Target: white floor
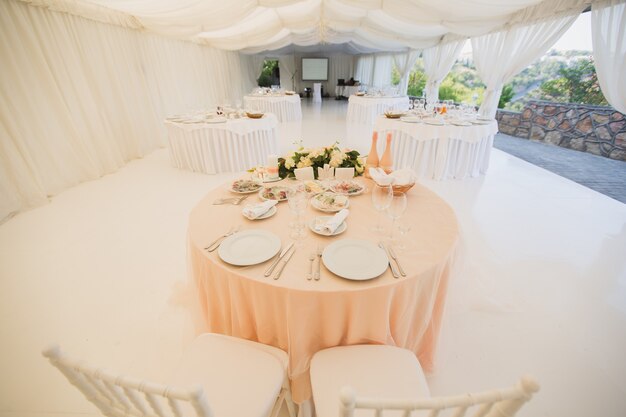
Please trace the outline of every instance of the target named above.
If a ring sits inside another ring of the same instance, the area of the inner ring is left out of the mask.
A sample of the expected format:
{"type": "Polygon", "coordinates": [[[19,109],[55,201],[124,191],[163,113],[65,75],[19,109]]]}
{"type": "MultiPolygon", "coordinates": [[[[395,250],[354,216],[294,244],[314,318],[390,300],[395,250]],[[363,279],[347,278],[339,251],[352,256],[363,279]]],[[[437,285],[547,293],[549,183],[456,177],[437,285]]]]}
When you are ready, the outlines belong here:
{"type": "MultiPolygon", "coordinates": [[[[494,149],[489,173],[484,177],[462,181],[422,182],[447,200],[457,213],[462,235],[459,271],[451,285],[435,374],[428,378],[433,394],[448,394],[506,386],[525,373],[535,376],[543,388],[519,416],[626,416],[626,205],[494,149]]],[[[128,164],[119,172],[73,188],[51,199],[48,205],[22,213],[0,226],[0,343],[0,416],[96,416],[98,412],[41,357],[40,350],[53,340],[74,355],[135,376],[164,381],[186,343],[193,337],[193,326],[186,308],[186,232],[188,212],[205,193],[237,174],[210,176],[177,170],[170,166],[166,148],[128,164]]],[[[305,101],[302,137],[306,146],[328,144],[347,137],[344,119],[347,103],[328,100],[319,107],[305,101]]],[[[367,135],[358,146],[364,152],[370,147],[367,135]]],[[[282,138],[284,151],[296,137],[282,138]]]]}

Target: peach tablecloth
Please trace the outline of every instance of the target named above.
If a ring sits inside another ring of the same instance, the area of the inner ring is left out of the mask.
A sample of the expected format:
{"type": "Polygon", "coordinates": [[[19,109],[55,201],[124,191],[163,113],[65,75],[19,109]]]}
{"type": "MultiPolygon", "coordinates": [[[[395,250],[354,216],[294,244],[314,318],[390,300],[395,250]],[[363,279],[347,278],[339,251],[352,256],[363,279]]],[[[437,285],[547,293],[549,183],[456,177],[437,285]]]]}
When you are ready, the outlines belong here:
{"type": "MultiPolygon", "coordinates": [[[[426,370],[432,369],[434,356],[444,308],[448,278],[458,235],[457,220],[452,210],[439,196],[417,184],[408,193],[408,207],[403,219],[413,226],[407,236],[410,244],[398,254],[408,276],[395,280],[389,270],[375,279],[357,282],[339,278],[323,267],[320,281],[307,281],[308,255],[320,245],[324,247],[338,239],[351,238],[378,241],[381,237],[369,231],[377,215],[372,206],[370,192],[351,198],[347,232],[332,238],[319,236],[309,231],[303,245],[298,248],[279,280],[264,277],[263,273],[269,263],[245,267],[232,266],[220,260],[217,251],[210,253],[202,249],[233,225],[241,225],[243,229],[263,229],[273,232],[286,244],[290,239],[287,225],[291,218],[287,203],[279,203],[277,214],[265,220],[249,221],[241,215],[242,206],[212,205],[213,200],[229,193],[222,187],[211,192],[191,211],[189,225],[189,246],[192,271],[205,325],[203,330],[235,336],[275,346],[288,352],[290,359],[289,375],[291,380],[294,400],[300,404],[310,399],[309,365],[312,355],[319,350],[333,346],[370,343],[400,346],[414,351],[426,370]]],[[[309,221],[321,213],[309,206],[306,217],[309,221]]],[[[247,199],[255,202],[260,198],[256,195],[247,199]]],[[[371,182],[361,179],[370,188],[371,182]]]]}

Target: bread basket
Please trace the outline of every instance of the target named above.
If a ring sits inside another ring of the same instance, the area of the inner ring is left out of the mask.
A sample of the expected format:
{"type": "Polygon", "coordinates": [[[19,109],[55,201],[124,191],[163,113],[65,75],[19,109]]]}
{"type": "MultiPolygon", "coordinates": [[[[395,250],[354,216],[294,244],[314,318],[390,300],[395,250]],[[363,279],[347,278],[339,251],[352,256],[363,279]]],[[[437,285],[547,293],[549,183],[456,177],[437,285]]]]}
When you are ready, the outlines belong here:
{"type": "Polygon", "coordinates": [[[254,119],[259,119],[263,117],[264,115],[264,113],[258,113],[246,112],[246,116],[249,118],[254,119]]]}

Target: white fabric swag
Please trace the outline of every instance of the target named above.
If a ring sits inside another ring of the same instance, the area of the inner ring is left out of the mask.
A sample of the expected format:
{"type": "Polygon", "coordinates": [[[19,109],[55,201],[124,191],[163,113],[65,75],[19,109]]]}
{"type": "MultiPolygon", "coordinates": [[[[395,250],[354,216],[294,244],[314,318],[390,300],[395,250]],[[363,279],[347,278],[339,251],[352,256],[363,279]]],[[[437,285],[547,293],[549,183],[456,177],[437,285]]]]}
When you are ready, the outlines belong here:
{"type": "Polygon", "coordinates": [[[573,23],[585,7],[582,3],[577,11],[573,14],[571,10],[558,16],[529,25],[521,25],[515,26],[505,31],[493,33],[472,39],[473,56],[478,74],[487,87],[479,112],[481,116],[489,118],[495,117],[503,86],[517,74],[546,52],[563,34],[573,23]]]}
{"type": "Polygon", "coordinates": [[[213,99],[242,97],[242,70],[239,53],[220,51],[186,42],[167,39],[62,13],[54,12],[11,0],[0,2],[0,122],[0,222],[14,213],[46,202],[48,197],[74,185],[115,171],[131,160],[142,156],[167,142],[163,119],[166,115],[206,108],[213,99]]]}
{"type": "Polygon", "coordinates": [[[427,82],[425,88],[425,96],[428,102],[433,102],[438,100],[439,94],[439,88],[443,80],[450,71],[453,65],[465,44],[467,40],[463,40],[453,41],[441,44],[435,47],[429,48],[423,51],[424,69],[427,78],[427,82]]]}
{"type": "Polygon", "coordinates": [[[409,79],[410,73],[415,63],[421,52],[418,50],[411,50],[406,53],[393,55],[393,62],[397,69],[400,74],[400,82],[398,86],[400,94],[406,94],[408,89],[409,79]]]}
{"type": "Polygon", "coordinates": [[[278,60],[279,62],[280,80],[280,84],[283,89],[292,90],[297,91],[296,82],[296,77],[297,79],[295,56],[293,55],[288,55],[284,56],[280,56],[278,60]]]}
{"type": "Polygon", "coordinates": [[[602,91],[609,104],[622,113],[626,113],[626,3],[622,0],[613,0],[604,2],[592,4],[591,20],[593,48],[593,53],[598,80],[602,91]]]}

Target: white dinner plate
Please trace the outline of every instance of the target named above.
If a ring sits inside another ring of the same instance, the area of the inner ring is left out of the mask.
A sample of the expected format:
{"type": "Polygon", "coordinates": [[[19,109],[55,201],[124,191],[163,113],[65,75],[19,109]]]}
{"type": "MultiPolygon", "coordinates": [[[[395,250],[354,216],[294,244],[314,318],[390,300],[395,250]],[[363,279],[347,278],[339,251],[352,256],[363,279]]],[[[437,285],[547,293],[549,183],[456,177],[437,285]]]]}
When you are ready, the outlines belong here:
{"type": "Polygon", "coordinates": [[[407,123],[421,123],[422,121],[420,118],[416,117],[401,117],[400,120],[407,123]]]}
{"type": "Polygon", "coordinates": [[[347,230],[347,224],[344,220],[335,231],[334,233],[330,233],[326,230],[318,231],[315,227],[318,221],[323,224],[333,218],[333,216],[320,216],[313,219],[309,222],[309,226],[310,230],[317,234],[324,236],[335,236],[340,234],[347,230]]]}
{"type": "Polygon", "coordinates": [[[355,239],[343,239],[328,245],[324,250],[322,255],[322,259],[327,269],[340,277],[352,280],[366,280],[378,277],[386,271],[389,262],[386,254],[383,250],[373,243],[368,241],[355,239]]]}
{"type": "Polygon", "coordinates": [[[464,121],[452,121],[451,124],[457,126],[471,126],[472,124],[470,122],[464,121]]]}
{"type": "Polygon", "coordinates": [[[218,251],[218,255],[223,261],[233,265],[241,266],[254,265],[264,262],[277,254],[281,247],[281,241],[279,237],[272,233],[264,230],[256,229],[251,229],[236,233],[224,239],[220,245],[218,251]]]}
{"type": "Polygon", "coordinates": [[[443,121],[436,120],[430,119],[425,119],[424,122],[425,124],[437,126],[442,126],[446,123],[443,121]]]}
{"type": "Polygon", "coordinates": [[[262,220],[270,217],[277,213],[277,208],[274,206],[272,206],[269,210],[262,215],[258,217],[254,218],[251,218],[247,216],[242,212],[243,216],[250,220],[262,220]]]}

